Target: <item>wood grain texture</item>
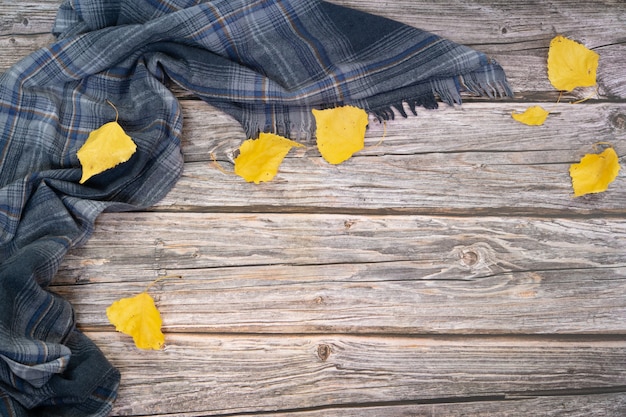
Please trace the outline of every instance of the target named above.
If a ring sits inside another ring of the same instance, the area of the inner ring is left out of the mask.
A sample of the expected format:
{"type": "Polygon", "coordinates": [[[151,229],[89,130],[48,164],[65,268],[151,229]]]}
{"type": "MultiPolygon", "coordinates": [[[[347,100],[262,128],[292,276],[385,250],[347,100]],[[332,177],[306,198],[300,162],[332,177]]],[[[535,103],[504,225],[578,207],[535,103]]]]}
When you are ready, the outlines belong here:
{"type": "Polygon", "coordinates": [[[619,268],[626,266],[626,256],[623,252],[626,242],[626,222],[621,219],[553,219],[478,217],[467,218],[393,215],[383,216],[314,214],[194,213],[105,213],[97,222],[97,231],[86,245],[68,255],[68,260],[91,259],[95,262],[74,263],[78,268],[61,267],[57,282],[61,284],[105,282],[128,282],[128,278],[106,275],[107,268],[133,265],[137,271],[148,270],[147,280],[152,280],[156,272],[189,269],[249,266],[294,265],[310,266],[371,263],[414,262],[428,267],[426,277],[433,279],[472,279],[488,277],[500,273],[539,270],[557,270],[567,267],[584,269],[619,268]]]}
{"type": "Polygon", "coordinates": [[[605,341],[601,342],[545,340],[479,339],[386,338],[324,335],[286,336],[277,337],[168,335],[165,350],[156,352],[138,352],[116,334],[90,333],[90,337],[104,345],[104,352],[126,377],[113,415],[154,415],[173,411],[198,415],[220,415],[358,404],[428,401],[438,398],[498,397],[502,399],[529,396],[560,389],[590,391],[622,384],[626,374],[625,341],[605,341]]]}
{"type": "MultiPolygon", "coordinates": [[[[589,101],[579,105],[533,102],[472,102],[457,106],[442,105],[436,110],[417,109],[417,116],[410,115],[407,119],[399,115],[395,119],[384,124],[370,117],[365,142],[365,148],[354,156],[414,155],[418,154],[490,152],[502,154],[496,162],[505,163],[507,158],[515,158],[517,153],[530,152],[511,163],[570,163],[601,139],[613,143],[616,149],[626,145],[626,105],[622,102],[599,102],[589,101]],[[514,121],[510,113],[521,112],[532,105],[541,105],[552,113],[543,126],[526,126],[514,121]]],[[[246,135],[235,120],[202,102],[186,100],[182,102],[185,136],[183,146],[186,162],[212,162],[211,153],[221,161],[230,161],[246,135]]],[[[313,140],[309,140],[305,150],[296,150],[288,154],[288,158],[311,158],[319,156],[313,140]]]]}
{"type": "Polygon", "coordinates": [[[59,5],[63,2],[60,0],[11,1],[3,0],[0,6],[0,36],[34,35],[46,33],[50,33],[59,5]]]}
{"type": "Polygon", "coordinates": [[[593,153],[597,142],[610,142],[621,155],[626,147],[626,108],[623,103],[567,104],[547,106],[554,112],[543,127],[522,126],[511,118],[510,113],[538,103],[468,103],[461,107],[443,107],[435,111],[421,110],[417,117],[401,118],[382,125],[372,120],[366,138],[366,149],[345,163],[337,166],[324,163],[312,142],[306,149],[291,151],[274,181],[260,185],[247,183],[240,178],[222,171],[232,171],[232,159],[243,138],[239,128],[218,115],[202,116],[208,106],[198,102],[184,102],[183,107],[188,119],[184,151],[189,157],[182,177],[175,188],[156,206],[161,209],[185,208],[194,210],[202,207],[244,210],[246,206],[264,207],[268,210],[284,210],[305,207],[309,210],[340,209],[374,210],[391,209],[420,212],[456,213],[466,209],[508,213],[520,212],[623,213],[626,202],[624,177],[618,177],[608,193],[573,198],[568,167],[587,153],[593,153]],[[224,135],[206,141],[202,132],[211,131],[213,126],[224,135]],[[214,157],[220,160],[220,168],[210,161],[214,157]]]}
{"type": "MultiPolygon", "coordinates": [[[[354,417],[375,417],[386,416],[409,417],[439,417],[443,416],[452,417],[470,416],[475,417],[491,417],[495,416],[508,417],[526,416],[530,415],[538,417],[575,417],[602,416],[607,417],[623,415],[626,411],[626,397],[622,394],[606,394],[604,395],[590,395],[539,397],[507,400],[501,400],[485,398],[477,398],[473,401],[454,403],[455,399],[450,399],[451,402],[417,404],[409,405],[376,405],[336,407],[323,407],[313,411],[281,412],[275,413],[269,412],[262,414],[269,417],[322,417],[331,416],[354,417]]],[[[197,417],[198,413],[190,413],[160,414],[159,417],[197,417]]]]}
{"type": "MultiPolygon", "coordinates": [[[[516,97],[492,102],[465,96],[464,105],[429,111],[418,108],[418,116],[381,124],[371,118],[364,150],[341,166],[326,165],[311,142],[289,154],[274,182],[255,186],[227,172],[245,135],[235,120],[175,88],[183,109],[185,169],[181,180],[164,200],[146,212],[102,214],[90,241],[67,255],[51,288],[75,306],[78,323],[122,372],[122,385],[113,415],[179,417],[265,415],[274,417],[473,416],[617,416],[626,414],[626,181],[621,174],[606,193],[573,199],[568,167],[600,142],[610,142],[622,157],[626,151],[626,13],[623,1],[395,0],[330,0],[336,3],[392,18],[476,48],[496,59],[506,71],[516,97]],[[163,316],[167,348],[158,352],[137,351],[129,337],[114,332],[103,312],[112,301],[144,290],[155,278],[180,274],[151,288],[163,316]],[[581,89],[560,97],[547,80],[546,59],[550,40],[561,33],[599,52],[598,89],[581,89]],[[528,127],[512,121],[510,113],[540,104],[552,113],[543,127],[528,127]],[[566,103],[582,96],[595,98],[577,106],[566,103]]],[[[0,1],[0,71],[54,40],[50,32],[60,0],[30,0],[17,2],[0,1]]]]}
{"type": "MultiPolygon", "coordinates": [[[[160,289],[151,291],[162,314],[164,331],[171,332],[272,333],[295,333],[410,334],[623,334],[626,305],[624,300],[625,268],[590,270],[569,269],[554,271],[503,273],[494,277],[472,280],[454,280],[420,279],[421,268],[409,262],[396,262],[391,264],[320,266],[278,266],[168,271],[182,276],[183,280],[163,284],[160,289]]],[[[91,330],[112,329],[106,318],[105,309],[119,298],[134,296],[148,286],[128,282],[84,285],[52,289],[73,303],[80,328],[91,330]]]]}
{"type": "Polygon", "coordinates": [[[98,223],[98,231],[85,247],[71,252],[59,274],[55,290],[70,300],[76,309],[79,322],[89,326],[108,326],[103,310],[117,298],[139,292],[158,276],[179,275],[183,278],[166,281],[154,293],[164,317],[164,326],[168,331],[251,332],[277,333],[281,332],[432,333],[622,333],[626,311],[626,222],[619,220],[460,218],[416,216],[380,216],[252,214],[132,213],[120,215],[104,215],[98,223]]]}

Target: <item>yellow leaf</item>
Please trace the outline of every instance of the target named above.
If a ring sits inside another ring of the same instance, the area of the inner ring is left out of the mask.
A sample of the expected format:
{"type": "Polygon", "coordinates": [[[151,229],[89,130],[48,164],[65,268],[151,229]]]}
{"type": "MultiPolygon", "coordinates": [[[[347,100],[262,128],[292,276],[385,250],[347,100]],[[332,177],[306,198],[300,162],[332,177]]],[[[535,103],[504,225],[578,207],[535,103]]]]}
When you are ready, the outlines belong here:
{"type": "Polygon", "coordinates": [[[359,108],[351,106],[344,106],[335,108],[323,110],[312,110],[314,116],[316,120],[316,127],[317,147],[323,158],[328,162],[332,164],[339,164],[350,158],[353,154],[363,149],[365,133],[368,122],[367,112],[359,108]]]}
{"type": "Polygon", "coordinates": [[[596,85],[596,75],[599,59],[599,55],[595,52],[588,49],[579,43],[559,35],[552,39],[549,50],[547,63],[548,69],[548,77],[552,85],[558,90],[570,91],[578,87],[587,87],[596,85]]]}
{"type": "Polygon", "coordinates": [[[620,168],[617,154],[613,148],[608,148],[599,154],[588,154],[583,157],[579,163],[570,165],[570,174],[575,196],[580,196],[591,193],[599,193],[607,190],[609,185],[618,175],[620,168]]]}
{"type": "Polygon", "coordinates": [[[512,113],[512,118],[524,124],[533,126],[538,126],[543,124],[548,116],[549,112],[539,106],[531,106],[522,113],[512,113]]]}
{"type": "Polygon", "coordinates": [[[117,109],[113,106],[116,112],[116,120],[105,124],[90,133],[86,141],[83,145],[77,152],[77,156],[82,166],[82,177],[79,182],[82,184],[90,178],[129,160],[132,155],[136,152],[136,144],[117,122],[117,109]]]}
{"type": "Polygon", "coordinates": [[[259,183],[272,180],[277,173],[280,165],[287,154],[292,147],[303,147],[303,145],[278,135],[267,133],[261,133],[258,139],[251,139],[244,141],[240,147],[240,153],[236,159],[234,169],[235,173],[249,182],[259,183]]]}
{"type": "Polygon", "coordinates": [[[107,308],[106,313],[109,320],[116,328],[116,330],[133,337],[136,346],[141,349],[151,349],[156,350],[161,349],[164,343],[164,336],[161,330],[162,321],[153,299],[147,292],[143,292],[133,297],[120,299],[107,308]]]}

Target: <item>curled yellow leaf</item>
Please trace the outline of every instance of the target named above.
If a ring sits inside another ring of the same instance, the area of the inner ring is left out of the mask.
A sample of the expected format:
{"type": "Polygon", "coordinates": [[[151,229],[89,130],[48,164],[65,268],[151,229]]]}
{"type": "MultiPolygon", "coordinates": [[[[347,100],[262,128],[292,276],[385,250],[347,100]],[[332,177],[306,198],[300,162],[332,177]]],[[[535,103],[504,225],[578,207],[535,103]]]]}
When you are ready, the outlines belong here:
{"type": "Polygon", "coordinates": [[[540,106],[531,106],[522,113],[512,113],[512,118],[519,122],[527,125],[536,126],[542,125],[545,121],[549,113],[549,112],[544,109],[540,106]]]}
{"type": "Polygon", "coordinates": [[[596,76],[599,59],[599,55],[579,43],[560,35],[552,39],[549,50],[547,63],[548,69],[548,77],[552,85],[558,90],[570,91],[578,87],[588,87],[596,85],[596,76]]]}
{"type": "Polygon", "coordinates": [[[234,169],[235,173],[249,182],[259,183],[272,180],[275,176],[281,163],[291,148],[304,146],[278,135],[267,133],[261,133],[258,139],[251,139],[244,141],[240,147],[240,152],[235,161],[234,169]]]}
{"type": "Polygon", "coordinates": [[[572,181],[575,196],[580,196],[592,193],[598,193],[606,191],[609,185],[618,175],[620,168],[617,154],[613,148],[608,148],[599,154],[586,154],[579,163],[571,165],[569,170],[572,181]]]}
{"type": "Polygon", "coordinates": [[[82,184],[92,177],[116,166],[121,163],[127,162],[136,151],[136,145],[132,139],[123,129],[118,123],[116,116],[116,120],[105,124],[90,133],[86,141],[81,148],[77,151],[77,155],[82,167],[82,176],[79,182],[82,184]]]}
{"type": "Polygon", "coordinates": [[[359,108],[351,106],[344,106],[335,108],[323,110],[312,110],[314,116],[316,121],[316,127],[317,146],[320,153],[325,160],[332,164],[339,164],[350,158],[353,154],[363,149],[366,128],[368,124],[367,112],[359,108]]]}
{"type": "Polygon", "coordinates": [[[116,328],[116,330],[133,337],[134,342],[137,348],[159,350],[164,345],[164,336],[161,330],[162,320],[159,312],[155,305],[154,300],[147,292],[143,292],[133,297],[125,298],[116,301],[106,309],[106,313],[109,320],[116,328]]]}

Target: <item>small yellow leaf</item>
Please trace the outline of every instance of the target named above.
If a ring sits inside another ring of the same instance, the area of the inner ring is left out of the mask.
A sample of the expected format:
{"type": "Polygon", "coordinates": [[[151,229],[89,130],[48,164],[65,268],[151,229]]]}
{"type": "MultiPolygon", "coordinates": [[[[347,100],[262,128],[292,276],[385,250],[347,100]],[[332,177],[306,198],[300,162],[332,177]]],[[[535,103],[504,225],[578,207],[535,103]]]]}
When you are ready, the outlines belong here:
{"type": "Polygon", "coordinates": [[[547,63],[548,69],[548,77],[552,85],[558,90],[570,91],[578,87],[588,87],[596,85],[596,76],[599,59],[599,55],[579,43],[559,35],[552,39],[549,50],[547,63]]]}
{"type": "Polygon", "coordinates": [[[82,184],[94,175],[101,173],[122,163],[128,161],[135,152],[137,147],[133,140],[128,136],[120,125],[115,121],[104,124],[99,128],[91,132],[83,146],[77,152],[77,156],[82,166],[82,176],[80,183],[82,184]]]}
{"type": "Polygon", "coordinates": [[[527,125],[536,126],[542,125],[545,121],[550,112],[547,111],[539,106],[531,106],[522,113],[512,113],[512,118],[519,122],[527,125]]]}
{"type": "Polygon", "coordinates": [[[258,139],[251,139],[244,141],[240,147],[240,153],[236,159],[234,169],[235,173],[249,182],[259,183],[272,180],[277,173],[280,165],[287,154],[292,147],[301,147],[305,146],[278,135],[267,133],[261,133],[258,139]]]}
{"type": "Polygon", "coordinates": [[[365,133],[368,122],[367,112],[359,108],[351,106],[344,106],[335,108],[323,110],[312,110],[314,116],[316,120],[316,127],[317,146],[320,153],[325,160],[332,164],[339,164],[347,160],[355,153],[363,149],[365,133]]]}
{"type": "Polygon", "coordinates": [[[106,309],[106,313],[109,320],[116,328],[116,330],[133,337],[136,346],[141,349],[151,349],[156,350],[161,349],[164,343],[164,336],[161,330],[162,321],[158,310],[155,305],[153,298],[145,291],[133,297],[120,299],[116,301],[106,309]]]}
{"type": "Polygon", "coordinates": [[[613,148],[608,148],[599,154],[588,154],[583,157],[579,163],[571,165],[569,170],[572,181],[575,196],[580,196],[591,193],[599,193],[607,190],[609,185],[618,175],[620,168],[617,154],[613,148]]]}

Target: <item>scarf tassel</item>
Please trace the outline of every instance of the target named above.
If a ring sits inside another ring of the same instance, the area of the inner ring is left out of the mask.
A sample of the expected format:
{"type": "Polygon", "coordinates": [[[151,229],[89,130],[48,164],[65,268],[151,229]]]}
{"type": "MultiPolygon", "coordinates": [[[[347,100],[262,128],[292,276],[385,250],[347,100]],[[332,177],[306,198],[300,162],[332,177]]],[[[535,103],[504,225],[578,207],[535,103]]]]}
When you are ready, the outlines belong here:
{"type": "Polygon", "coordinates": [[[395,103],[369,110],[380,122],[394,120],[396,112],[405,118],[409,117],[403,105],[407,104],[413,115],[417,115],[416,108],[420,106],[426,109],[437,109],[438,105],[435,95],[439,97],[441,101],[449,105],[462,105],[461,93],[466,92],[475,96],[493,98],[513,97],[514,93],[508,85],[504,71],[493,61],[491,65],[486,67],[482,70],[450,78],[436,79],[430,81],[431,91],[423,92],[415,97],[403,99],[400,103],[395,103]]]}

